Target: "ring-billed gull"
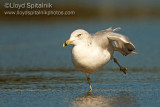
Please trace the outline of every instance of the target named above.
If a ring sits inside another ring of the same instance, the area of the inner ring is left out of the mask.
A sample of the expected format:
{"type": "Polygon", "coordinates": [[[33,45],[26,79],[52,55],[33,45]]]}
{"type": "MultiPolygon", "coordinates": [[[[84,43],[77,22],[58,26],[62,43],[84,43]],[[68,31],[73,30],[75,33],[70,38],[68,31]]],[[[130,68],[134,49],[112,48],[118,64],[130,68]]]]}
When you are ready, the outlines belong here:
{"type": "Polygon", "coordinates": [[[75,30],[71,35],[69,40],[66,41],[63,45],[63,47],[68,46],[66,45],[73,44],[74,46],[72,50],[73,60],[73,62],[74,64],[77,69],[85,73],[86,73],[87,80],[89,84],[90,90],[91,92],[92,90],[92,88],[90,84],[90,78],[89,74],[93,73],[99,70],[112,59],[113,59],[115,63],[119,66],[121,71],[123,71],[126,75],[127,68],[121,66],[116,59],[116,58],[113,57],[114,51],[118,51],[119,52],[123,55],[125,56],[129,54],[135,54],[137,53],[132,50],[135,50],[135,47],[131,42],[128,37],[125,36],[121,34],[114,32],[120,30],[120,28],[114,28],[116,29],[109,28],[108,29],[97,32],[95,34],[91,34],[86,31],[82,29],[75,30]]]}

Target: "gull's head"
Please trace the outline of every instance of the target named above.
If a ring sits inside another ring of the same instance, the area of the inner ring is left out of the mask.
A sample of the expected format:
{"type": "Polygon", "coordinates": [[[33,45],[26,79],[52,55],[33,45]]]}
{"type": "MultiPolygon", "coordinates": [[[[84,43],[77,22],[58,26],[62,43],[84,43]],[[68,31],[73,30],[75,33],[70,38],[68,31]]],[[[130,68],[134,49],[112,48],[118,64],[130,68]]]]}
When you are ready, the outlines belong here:
{"type": "Polygon", "coordinates": [[[81,43],[86,42],[90,36],[90,34],[86,31],[82,29],[77,29],[79,30],[76,30],[72,32],[69,40],[67,40],[64,44],[63,42],[63,47],[64,47],[70,44],[77,45],[81,43]]]}

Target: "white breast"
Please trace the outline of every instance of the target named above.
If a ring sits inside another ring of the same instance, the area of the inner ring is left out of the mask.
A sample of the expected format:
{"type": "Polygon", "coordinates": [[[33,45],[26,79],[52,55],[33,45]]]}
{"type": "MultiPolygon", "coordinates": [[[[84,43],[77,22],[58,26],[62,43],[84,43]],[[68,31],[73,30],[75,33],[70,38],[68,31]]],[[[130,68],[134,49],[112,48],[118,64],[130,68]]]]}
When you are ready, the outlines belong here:
{"type": "Polygon", "coordinates": [[[108,62],[111,58],[113,54],[113,51],[110,51],[110,53],[107,49],[105,50],[98,47],[94,47],[94,49],[92,46],[88,47],[84,46],[74,46],[73,51],[72,49],[73,58],[73,62],[75,66],[78,70],[83,71],[81,72],[93,73],[97,71],[103,67],[104,65],[108,63],[108,62]]]}

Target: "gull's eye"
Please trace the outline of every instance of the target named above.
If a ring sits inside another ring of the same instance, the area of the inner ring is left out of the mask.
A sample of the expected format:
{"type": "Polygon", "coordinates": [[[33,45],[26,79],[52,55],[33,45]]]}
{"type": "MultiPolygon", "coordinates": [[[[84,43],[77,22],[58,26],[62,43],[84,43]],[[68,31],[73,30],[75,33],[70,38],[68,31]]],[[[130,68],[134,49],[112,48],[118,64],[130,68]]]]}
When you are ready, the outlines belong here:
{"type": "Polygon", "coordinates": [[[77,37],[80,37],[81,35],[82,34],[78,34],[77,37]]]}

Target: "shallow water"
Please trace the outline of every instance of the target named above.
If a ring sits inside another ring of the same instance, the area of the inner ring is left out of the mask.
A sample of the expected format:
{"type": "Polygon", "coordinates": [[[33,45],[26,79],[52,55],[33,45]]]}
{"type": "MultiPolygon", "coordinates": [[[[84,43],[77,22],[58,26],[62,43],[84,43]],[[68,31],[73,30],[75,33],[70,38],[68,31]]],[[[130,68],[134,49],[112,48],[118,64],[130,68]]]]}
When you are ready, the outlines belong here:
{"type": "Polygon", "coordinates": [[[91,81],[93,92],[91,93],[89,92],[89,88],[84,74],[80,72],[76,71],[70,72],[48,71],[42,72],[27,72],[19,73],[21,72],[12,73],[9,75],[3,72],[0,76],[0,84],[1,88],[0,95],[0,101],[1,107],[22,107],[22,106],[26,107],[30,106],[31,107],[37,106],[42,107],[61,107],[59,106],[68,107],[108,107],[152,107],[158,107],[160,103],[160,72],[150,72],[146,71],[142,72],[135,72],[129,71],[126,75],[119,71],[109,71],[103,70],[91,75],[91,81]]]}
{"type": "MultiPolygon", "coordinates": [[[[94,33],[101,30],[111,27],[115,28],[116,27],[120,27],[123,29],[119,32],[129,37],[135,46],[136,50],[139,54],[135,56],[131,56],[124,57],[118,53],[115,53],[115,57],[119,60],[121,64],[131,68],[147,68],[160,67],[160,60],[156,57],[160,55],[160,49],[159,51],[160,44],[159,40],[160,38],[159,34],[160,28],[160,21],[156,20],[156,21],[141,20],[137,21],[131,20],[109,21],[99,21],[89,20],[91,21],[63,22],[39,23],[27,22],[29,23],[22,23],[18,22],[6,23],[1,22],[0,29],[0,35],[1,33],[0,40],[0,67],[4,69],[17,69],[32,68],[30,69],[37,68],[44,68],[48,69],[49,68],[53,69],[58,68],[74,68],[71,59],[71,53],[72,45],[65,48],[62,47],[63,42],[65,42],[69,38],[72,31],[79,28],[84,29],[91,33],[94,33]]],[[[117,68],[112,62],[112,60],[107,67],[117,68]]]]}
{"type": "Polygon", "coordinates": [[[45,24],[39,23],[5,23],[1,22],[0,27],[0,52],[0,99],[0,107],[36,107],[34,106],[43,107],[93,107],[159,107],[160,103],[160,62],[159,58],[160,52],[159,48],[160,46],[160,32],[159,34],[160,26],[160,21],[134,21],[128,20],[114,21],[99,21],[99,22],[91,20],[86,22],[57,22],[45,24]],[[88,92],[89,88],[84,73],[78,71],[74,69],[71,59],[71,50],[72,46],[64,48],[62,48],[62,43],[69,38],[70,33],[77,28],[82,28],[92,33],[110,27],[122,27],[121,33],[128,36],[136,47],[136,51],[140,54],[133,56],[124,57],[116,52],[115,56],[121,64],[129,69],[126,75],[119,71],[117,66],[111,61],[105,66],[103,70],[91,75],[91,83],[93,90],[92,94],[88,92]]]}

